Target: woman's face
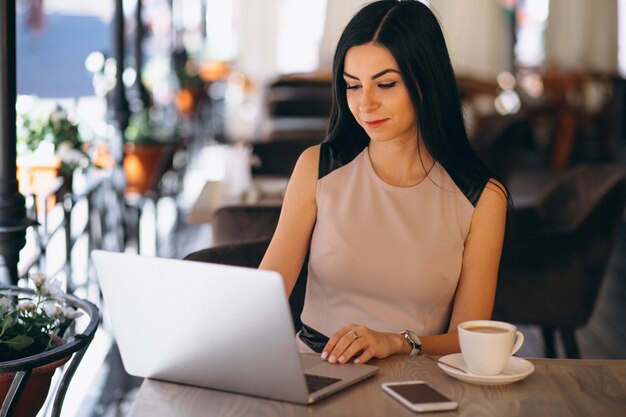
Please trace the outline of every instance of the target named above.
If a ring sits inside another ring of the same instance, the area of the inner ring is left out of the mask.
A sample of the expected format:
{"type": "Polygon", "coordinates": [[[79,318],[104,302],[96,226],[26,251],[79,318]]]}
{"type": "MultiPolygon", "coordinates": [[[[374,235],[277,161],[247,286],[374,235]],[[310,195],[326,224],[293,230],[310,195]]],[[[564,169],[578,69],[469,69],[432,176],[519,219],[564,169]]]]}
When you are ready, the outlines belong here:
{"type": "Polygon", "coordinates": [[[344,65],[344,79],[346,83],[346,95],[349,108],[356,120],[364,129],[372,141],[382,142],[394,140],[405,141],[416,141],[417,135],[417,120],[411,100],[395,60],[389,51],[383,47],[372,43],[351,47],[346,54],[344,65]]]}

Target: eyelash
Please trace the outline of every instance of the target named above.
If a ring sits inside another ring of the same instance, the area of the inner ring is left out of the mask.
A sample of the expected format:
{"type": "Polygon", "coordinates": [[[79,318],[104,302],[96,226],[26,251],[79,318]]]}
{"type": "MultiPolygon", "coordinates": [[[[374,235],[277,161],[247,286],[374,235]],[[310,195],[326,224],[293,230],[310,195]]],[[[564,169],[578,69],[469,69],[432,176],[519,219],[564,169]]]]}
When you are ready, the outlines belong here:
{"type": "Polygon", "coordinates": [[[387,89],[391,88],[395,86],[397,82],[390,82],[392,83],[380,84],[378,85],[380,88],[387,89]]]}
{"type": "MultiPolygon", "coordinates": [[[[392,83],[378,84],[378,87],[384,89],[388,89],[393,87],[398,83],[396,82],[390,82],[392,83]]],[[[350,85],[346,83],[346,89],[349,90],[354,90],[362,87],[359,85],[350,85]]]]}

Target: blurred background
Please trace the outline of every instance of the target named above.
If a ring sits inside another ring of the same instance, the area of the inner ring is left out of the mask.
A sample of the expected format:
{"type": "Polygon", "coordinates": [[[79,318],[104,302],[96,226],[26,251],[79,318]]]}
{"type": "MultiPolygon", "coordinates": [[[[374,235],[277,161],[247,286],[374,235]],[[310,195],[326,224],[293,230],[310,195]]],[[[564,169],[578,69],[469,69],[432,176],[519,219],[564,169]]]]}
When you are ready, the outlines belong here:
{"type": "MultiPolygon", "coordinates": [[[[141,381],[124,373],[88,253],[96,248],[178,259],[204,248],[271,238],[286,185],[299,153],[324,139],[331,102],[331,64],[335,46],[346,23],[365,2],[361,0],[16,0],[15,33],[8,36],[16,45],[16,125],[17,175],[28,218],[39,223],[24,229],[26,243],[20,250],[16,273],[4,273],[4,281],[15,281],[29,272],[42,271],[61,280],[66,290],[101,307],[102,323],[69,389],[62,416],[125,416],[141,381]]],[[[626,240],[624,180],[620,170],[626,167],[626,0],[429,0],[443,28],[457,79],[470,141],[483,160],[507,184],[520,214],[515,220],[521,233],[513,236],[501,272],[495,316],[520,324],[528,336],[522,356],[560,356],[613,359],[626,357],[626,326],[623,322],[626,291],[626,240]],[[549,308],[536,307],[543,302],[569,314],[552,320],[549,308]],[[553,286],[543,287],[532,279],[539,277],[553,286]],[[529,315],[534,306],[540,317],[529,315]]]]}

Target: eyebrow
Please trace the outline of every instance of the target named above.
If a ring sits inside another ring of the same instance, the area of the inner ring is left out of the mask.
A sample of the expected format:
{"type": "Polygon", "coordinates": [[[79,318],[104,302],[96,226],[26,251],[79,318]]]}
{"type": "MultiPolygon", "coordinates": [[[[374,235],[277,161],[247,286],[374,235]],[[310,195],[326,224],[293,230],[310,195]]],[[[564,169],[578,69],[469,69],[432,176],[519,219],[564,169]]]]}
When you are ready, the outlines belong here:
{"type": "MultiPolygon", "coordinates": [[[[388,73],[393,72],[400,74],[400,72],[394,69],[389,68],[379,72],[375,74],[371,77],[372,80],[376,79],[388,73]]],[[[355,80],[359,80],[359,78],[344,71],[344,76],[355,80]]]]}

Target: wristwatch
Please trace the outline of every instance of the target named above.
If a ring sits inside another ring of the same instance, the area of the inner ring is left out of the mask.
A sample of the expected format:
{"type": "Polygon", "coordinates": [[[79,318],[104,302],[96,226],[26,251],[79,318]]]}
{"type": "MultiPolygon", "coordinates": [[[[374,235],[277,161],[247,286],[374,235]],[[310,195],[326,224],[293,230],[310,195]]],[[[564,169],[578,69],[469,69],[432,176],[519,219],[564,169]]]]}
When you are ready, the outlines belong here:
{"type": "Polygon", "coordinates": [[[409,356],[416,356],[420,353],[422,345],[420,338],[411,330],[406,329],[399,333],[402,334],[405,340],[410,344],[412,349],[409,356]]]}

